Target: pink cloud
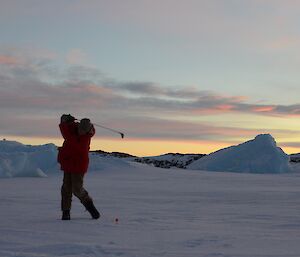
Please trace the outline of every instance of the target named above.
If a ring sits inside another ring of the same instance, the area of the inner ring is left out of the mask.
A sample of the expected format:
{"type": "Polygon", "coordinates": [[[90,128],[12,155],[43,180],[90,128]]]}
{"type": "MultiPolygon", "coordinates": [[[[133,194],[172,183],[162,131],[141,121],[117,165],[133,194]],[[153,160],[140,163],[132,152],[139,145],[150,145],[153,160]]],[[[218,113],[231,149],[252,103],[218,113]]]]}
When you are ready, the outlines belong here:
{"type": "Polygon", "coordinates": [[[235,106],[233,105],[227,104],[223,104],[225,105],[218,105],[217,108],[218,110],[226,112],[227,111],[231,111],[235,109],[235,106]]]}
{"type": "Polygon", "coordinates": [[[7,65],[16,65],[21,63],[21,61],[17,58],[12,56],[4,55],[0,55],[0,64],[7,65]]]}
{"type": "MultiPolygon", "coordinates": [[[[40,74],[48,73],[48,62],[43,63],[38,69],[31,63],[40,63],[38,59],[34,62],[25,58],[23,65],[15,65],[19,59],[11,55],[1,55],[0,61],[6,65],[5,69],[0,70],[0,108],[8,114],[6,119],[0,118],[0,133],[19,135],[50,135],[57,125],[57,120],[63,112],[71,113],[78,117],[87,116],[115,128],[122,128],[134,137],[142,139],[148,138],[162,140],[187,140],[191,141],[229,138],[242,137],[250,137],[265,131],[226,127],[202,123],[193,123],[184,119],[180,122],[173,121],[180,116],[193,117],[197,115],[213,115],[227,113],[249,113],[272,116],[300,115],[300,105],[265,105],[249,104],[249,99],[244,96],[233,96],[186,87],[179,88],[167,87],[149,82],[120,82],[115,80],[101,81],[93,78],[99,76],[99,71],[88,67],[77,66],[62,80],[56,83],[47,83],[40,74]],[[48,130],[43,122],[43,131],[39,132],[38,122],[42,116],[50,117],[52,126],[48,130]],[[74,79],[74,74],[80,74],[74,79]],[[163,117],[160,121],[157,117],[163,117]]],[[[62,72],[54,69],[53,77],[62,72]]]]}
{"type": "Polygon", "coordinates": [[[238,107],[234,104],[229,104],[231,103],[225,104],[220,104],[216,103],[209,107],[207,107],[195,108],[192,112],[197,114],[206,115],[213,115],[225,113],[234,112],[238,111],[238,107]]]}
{"type": "Polygon", "coordinates": [[[252,109],[254,112],[262,113],[267,112],[271,112],[275,110],[277,108],[274,106],[257,106],[252,109]]]}

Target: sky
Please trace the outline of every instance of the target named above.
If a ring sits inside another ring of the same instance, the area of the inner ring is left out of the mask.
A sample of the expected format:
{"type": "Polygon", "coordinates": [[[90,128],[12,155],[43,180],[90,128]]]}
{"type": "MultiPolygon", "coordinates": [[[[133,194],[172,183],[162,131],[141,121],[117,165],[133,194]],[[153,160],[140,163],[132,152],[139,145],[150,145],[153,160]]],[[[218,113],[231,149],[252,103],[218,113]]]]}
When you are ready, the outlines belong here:
{"type": "Polygon", "coordinates": [[[51,142],[61,145],[62,141],[58,126],[60,116],[64,113],[69,113],[78,118],[88,117],[93,122],[124,132],[126,137],[122,140],[118,135],[99,128],[90,148],[110,151],[122,151],[141,156],[157,155],[168,152],[197,153],[207,153],[254,138],[257,134],[270,133],[286,153],[300,152],[300,72],[300,2],[289,0],[127,0],[0,0],[0,137],[29,144],[41,144],[51,142]]]}

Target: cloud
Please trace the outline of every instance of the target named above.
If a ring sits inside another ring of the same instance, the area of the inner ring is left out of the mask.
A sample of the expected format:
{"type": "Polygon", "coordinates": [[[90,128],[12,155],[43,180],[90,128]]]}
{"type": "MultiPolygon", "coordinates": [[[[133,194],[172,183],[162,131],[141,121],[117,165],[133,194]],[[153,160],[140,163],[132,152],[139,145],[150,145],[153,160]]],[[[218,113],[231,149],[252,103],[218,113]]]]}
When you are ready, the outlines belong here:
{"type": "MultiPolygon", "coordinates": [[[[201,90],[196,87],[165,87],[156,83],[139,81],[127,82],[108,79],[96,68],[85,66],[70,66],[66,69],[60,69],[53,58],[43,56],[32,58],[27,58],[21,55],[15,56],[9,53],[1,55],[4,68],[0,70],[0,133],[5,134],[35,136],[57,135],[57,123],[61,113],[71,113],[78,117],[89,117],[93,120],[100,121],[109,126],[125,129],[133,138],[150,138],[170,140],[203,140],[233,138],[237,135],[246,137],[265,132],[261,130],[227,127],[201,122],[192,122],[182,117],[194,119],[200,115],[221,115],[227,113],[235,113],[239,115],[246,113],[269,116],[300,116],[300,104],[288,105],[275,105],[252,104],[246,96],[232,96],[205,90],[201,90]]],[[[277,134],[293,132],[287,130],[282,132],[271,130],[277,134]]]]}
{"type": "Polygon", "coordinates": [[[122,84],[117,83],[114,85],[116,89],[123,90],[135,95],[137,94],[140,95],[145,95],[150,96],[148,95],[155,96],[166,95],[166,90],[161,87],[150,82],[128,82],[124,83],[120,83],[122,84]]]}
{"type": "Polygon", "coordinates": [[[287,147],[296,148],[300,148],[300,143],[298,142],[281,142],[280,145],[282,147],[287,147]]]}
{"type": "Polygon", "coordinates": [[[71,110],[97,110],[99,107],[103,111],[130,113],[135,113],[139,115],[155,116],[157,114],[175,116],[179,114],[184,115],[191,116],[199,114],[204,115],[209,115],[227,113],[250,113],[271,116],[283,116],[287,115],[294,116],[300,115],[300,104],[288,105],[272,105],[254,104],[248,103],[249,99],[244,96],[232,96],[205,90],[200,90],[195,87],[184,87],[178,88],[166,87],[149,82],[122,82],[111,79],[105,79],[102,72],[94,68],[82,66],[71,66],[65,71],[60,71],[54,68],[53,62],[49,60],[40,61],[42,60],[29,61],[25,59],[26,63],[14,65],[8,65],[5,70],[0,72],[0,106],[5,109],[12,108],[10,109],[24,108],[49,111],[54,111],[66,109],[71,110]],[[55,83],[46,80],[52,76],[56,78],[55,83]]]}
{"type": "Polygon", "coordinates": [[[67,70],[63,73],[60,79],[62,80],[80,82],[84,82],[82,81],[94,83],[96,81],[100,81],[103,79],[104,75],[102,72],[95,68],[87,66],[81,65],[70,65],[67,70]]]}
{"type": "Polygon", "coordinates": [[[20,60],[17,58],[12,56],[4,55],[0,55],[0,65],[15,65],[20,64],[20,60]]]}
{"type": "Polygon", "coordinates": [[[43,111],[53,112],[64,109],[77,111],[80,110],[101,108],[104,106],[110,106],[109,101],[115,101],[119,98],[109,88],[98,86],[91,84],[79,83],[81,84],[71,83],[67,83],[64,85],[52,85],[35,80],[21,81],[18,80],[14,81],[10,81],[6,83],[1,83],[0,88],[0,107],[4,109],[25,110],[34,110],[38,112],[43,111]]]}
{"type": "Polygon", "coordinates": [[[238,134],[242,137],[247,137],[255,135],[261,132],[260,130],[218,126],[203,122],[178,121],[174,120],[162,119],[151,117],[131,117],[129,118],[124,118],[115,123],[111,121],[110,126],[118,128],[122,128],[124,131],[130,131],[129,136],[136,138],[145,139],[153,139],[176,140],[196,141],[205,140],[224,140],[224,137],[233,137],[238,134]]]}
{"type": "Polygon", "coordinates": [[[32,116],[25,113],[12,117],[11,114],[4,114],[2,113],[0,117],[1,126],[0,127],[0,134],[5,135],[15,136],[36,137],[60,137],[59,130],[57,123],[57,117],[45,115],[43,116],[40,112],[38,115],[32,116]]]}
{"type": "MultiPolygon", "coordinates": [[[[231,127],[218,126],[203,122],[198,122],[178,121],[148,117],[117,117],[103,119],[103,117],[98,117],[101,124],[121,131],[125,133],[127,139],[134,140],[145,140],[186,141],[192,142],[209,141],[209,140],[234,144],[240,143],[242,138],[246,140],[254,137],[255,135],[267,132],[277,136],[290,135],[299,136],[300,133],[296,131],[271,129],[267,131],[260,129],[250,129],[231,127]],[[238,134],[238,140],[235,138],[238,134]]],[[[25,114],[12,117],[11,115],[5,114],[0,116],[0,131],[2,135],[33,137],[59,137],[60,133],[58,127],[59,115],[54,113],[52,115],[40,113],[33,116],[33,114],[25,114]]],[[[96,127],[97,135],[103,138],[115,138],[115,135],[111,133],[96,127]]],[[[281,143],[280,146],[296,146],[296,144],[290,143],[281,143]]],[[[92,119],[93,122],[98,121],[95,115],[92,119]]]]}
{"type": "Polygon", "coordinates": [[[83,50],[79,49],[71,49],[67,54],[65,60],[67,64],[74,65],[82,65],[86,64],[88,59],[87,56],[87,55],[83,50]]]}

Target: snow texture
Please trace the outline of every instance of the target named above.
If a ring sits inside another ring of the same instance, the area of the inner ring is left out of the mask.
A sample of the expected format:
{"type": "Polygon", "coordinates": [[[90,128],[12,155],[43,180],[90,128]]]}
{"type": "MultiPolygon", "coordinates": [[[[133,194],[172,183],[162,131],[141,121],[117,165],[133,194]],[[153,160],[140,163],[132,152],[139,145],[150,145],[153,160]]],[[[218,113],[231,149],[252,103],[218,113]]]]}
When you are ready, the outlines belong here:
{"type": "Polygon", "coordinates": [[[93,198],[102,215],[99,220],[92,220],[77,199],[73,199],[72,221],[60,221],[60,187],[62,180],[62,173],[53,174],[47,178],[17,178],[0,180],[1,209],[0,232],[0,257],[147,257],[151,256],[172,257],[300,257],[300,197],[300,173],[272,175],[207,172],[173,169],[161,169],[141,164],[135,163],[125,168],[112,166],[99,172],[87,173],[84,185],[93,198]],[[115,222],[118,217],[119,223],[115,222]]]}
{"type": "Polygon", "coordinates": [[[196,161],[189,165],[187,169],[192,169],[212,171],[244,172],[253,173],[282,173],[291,171],[289,164],[289,156],[283,152],[281,148],[277,147],[275,140],[270,134],[263,134],[255,137],[256,138],[236,146],[232,146],[215,152],[196,161]]]}
{"type": "MultiPolygon", "coordinates": [[[[62,173],[58,171],[56,162],[57,148],[52,144],[34,147],[7,141],[0,143],[1,176],[6,177],[19,176],[18,178],[0,180],[1,209],[0,230],[0,257],[7,257],[141,257],[157,256],[164,257],[300,257],[300,197],[300,176],[298,163],[293,163],[296,172],[292,173],[272,175],[268,174],[246,174],[211,172],[176,169],[161,169],[142,164],[111,157],[100,157],[96,154],[90,154],[91,168],[85,178],[85,186],[102,214],[100,220],[92,220],[77,198],[72,201],[71,221],[62,221],[60,209],[60,188],[62,181],[62,173]],[[36,178],[21,176],[40,176],[36,178]],[[43,177],[46,172],[48,177],[43,177]]],[[[264,149],[266,158],[273,153],[270,148],[267,152],[266,143],[279,151],[271,137],[267,136],[259,136],[254,143],[261,143],[260,147],[264,149]]],[[[246,147],[248,143],[241,148],[252,149],[246,147]]],[[[240,149],[239,154],[244,154],[240,149]]]]}

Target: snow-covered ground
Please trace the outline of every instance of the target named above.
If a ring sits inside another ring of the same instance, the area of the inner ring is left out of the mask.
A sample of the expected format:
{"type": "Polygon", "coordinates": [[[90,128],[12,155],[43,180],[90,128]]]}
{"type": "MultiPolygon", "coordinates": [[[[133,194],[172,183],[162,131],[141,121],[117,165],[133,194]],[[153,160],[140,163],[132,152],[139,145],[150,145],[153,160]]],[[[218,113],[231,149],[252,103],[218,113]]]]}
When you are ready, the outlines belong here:
{"type": "MultiPolygon", "coordinates": [[[[60,210],[60,188],[62,180],[62,174],[56,161],[57,147],[51,144],[40,146],[28,146],[12,141],[0,141],[0,207],[0,257],[107,257],[111,256],[140,257],[156,256],[171,257],[300,257],[300,163],[287,164],[288,158],[267,134],[252,141],[219,151],[206,159],[195,161],[197,170],[171,169],[162,169],[110,156],[90,155],[90,168],[86,178],[86,186],[103,216],[98,220],[92,220],[76,198],[73,202],[72,221],[62,221],[60,210]],[[283,174],[252,174],[230,173],[219,169],[225,167],[239,167],[238,171],[256,172],[259,167],[268,168],[271,173],[291,171],[283,174]],[[216,165],[221,172],[209,172],[198,169],[203,164],[216,165]],[[247,170],[249,163],[254,170],[247,170]],[[282,169],[286,164],[289,168],[282,169]],[[280,170],[274,170],[280,165],[280,170]]],[[[159,158],[166,158],[175,157],[167,155],[159,158]]]]}
{"type": "Polygon", "coordinates": [[[60,256],[73,257],[116,256],[133,257],[154,256],[179,257],[300,257],[300,173],[274,175],[244,174],[221,172],[212,172],[172,169],[160,169],[141,164],[134,163],[124,166],[119,164],[115,166],[111,163],[110,167],[97,172],[87,173],[86,186],[103,216],[98,220],[92,220],[76,198],[73,202],[72,221],[60,221],[60,189],[62,173],[51,174],[48,178],[16,178],[0,180],[1,209],[0,232],[0,257],[56,257],[60,256]],[[119,218],[119,223],[115,224],[115,218],[119,218]]]}

